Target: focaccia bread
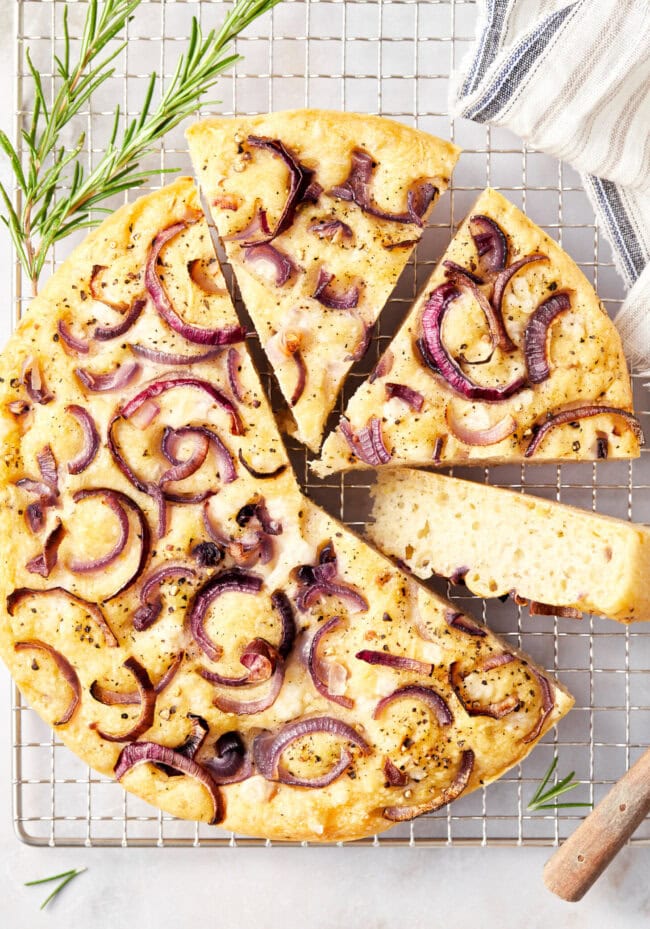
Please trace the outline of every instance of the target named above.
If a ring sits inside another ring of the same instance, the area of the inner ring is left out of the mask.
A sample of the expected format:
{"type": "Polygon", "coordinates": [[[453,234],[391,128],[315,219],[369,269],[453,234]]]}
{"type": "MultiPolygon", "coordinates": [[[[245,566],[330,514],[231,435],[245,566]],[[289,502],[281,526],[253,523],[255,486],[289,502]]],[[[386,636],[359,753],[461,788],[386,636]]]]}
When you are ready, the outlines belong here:
{"type": "Polygon", "coordinates": [[[0,653],[29,702],[86,763],[173,815],[215,823],[244,834],[280,839],[341,840],[366,836],[451,801],[454,797],[491,781],[521,759],[573,703],[564,688],[526,658],[422,588],[300,494],[226,292],[191,180],[183,179],[114,213],[81,244],[33,302],[0,362],[1,494],[0,653]]]}
{"type": "Polygon", "coordinates": [[[313,465],[320,475],[352,468],[410,465],[418,466],[557,461],[638,457],[642,435],[632,411],[631,385],[619,335],[593,289],[571,258],[528,218],[496,191],[488,189],[480,196],[369,379],[360,386],[350,400],[339,426],[324,442],[321,461],[313,465]]]}
{"type": "Polygon", "coordinates": [[[623,622],[650,620],[650,528],[529,495],[432,473],[405,469],[392,469],[380,472],[373,492],[374,505],[367,531],[371,540],[384,552],[402,561],[421,579],[437,574],[465,584],[476,595],[487,598],[513,594],[519,602],[529,601],[530,613],[580,617],[585,611],[623,622]]]}
{"type": "Polygon", "coordinates": [[[366,351],[373,326],[406,263],[439,194],[446,189],[460,150],[450,143],[381,117],[319,110],[302,110],[249,117],[207,119],[189,128],[187,136],[196,174],[237,278],[241,293],[294,419],[298,437],[314,451],[318,451],[326,421],[349,369],[366,351]]]}

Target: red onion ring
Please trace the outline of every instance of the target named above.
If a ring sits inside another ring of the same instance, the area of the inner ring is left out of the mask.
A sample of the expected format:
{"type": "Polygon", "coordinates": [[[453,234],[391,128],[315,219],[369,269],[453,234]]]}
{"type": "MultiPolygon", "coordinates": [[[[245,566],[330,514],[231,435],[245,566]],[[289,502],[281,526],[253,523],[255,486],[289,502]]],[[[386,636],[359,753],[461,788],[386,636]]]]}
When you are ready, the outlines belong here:
{"type": "Polygon", "coordinates": [[[30,478],[23,478],[16,481],[16,486],[24,490],[28,493],[38,496],[40,503],[44,506],[48,506],[56,503],[56,495],[54,489],[48,484],[43,481],[36,481],[30,478]]]}
{"type": "Polygon", "coordinates": [[[242,241],[244,246],[269,241],[268,237],[272,237],[272,233],[268,223],[266,210],[262,209],[258,209],[251,220],[245,228],[234,234],[222,237],[224,241],[242,241]],[[263,235],[257,239],[250,238],[259,232],[263,235]]]}
{"type": "Polygon", "coordinates": [[[37,596],[47,597],[64,595],[85,610],[88,616],[92,618],[101,630],[107,647],[117,647],[118,641],[98,605],[90,602],[74,594],[63,587],[58,586],[50,588],[38,590],[30,588],[16,588],[7,598],[7,611],[12,617],[16,608],[26,599],[37,596]]]}
{"type": "MultiPolygon", "coordinates": [[[[173,749],[177,753],[188,759],[193,760],[203,744],[209,731],[209,725],[202,716],[188,712],[187,717],[191,723],[191,731],[184,741],[173,749]]],[[[180,776],[180,772],[163,764],[156,763],[155,767],[162,771],[169,777],[173,777],[180,776]]]]}
{"type": "Polygon", "coordinates": [[[392,456],[384,444],[380,420],[373,416],[367,425],[356,433],[354,433],[348,421],[343,416],[339,423],[339,428],[355,456],[360,460],[372,467],[378,467],[389,462],[392,456]]]}
{"type": "Polygon", "coordinates": [[[308,655],[308,669],[313,683],[318,693],[330,701],[349,709],[354,706],[354,701],[344,695],[332,694],[323,678],[324,664],[318,653],[320,644],[323,638],[336,629],[340,627],[344,620],[341,616],[334,616],[318,628],[312,639],[308,655]]]}
{"type": "Polygon", "coordinates": [[[297,367],[298,372],[296,385],[292,394],[290,401],[290,406],[295,407],[302,395],[305,389],[307,372],[306,366],[299,348],[292,355],[297,367]]]}
{"type": "Polygon", "coordinates": [[[241,715],[252,715],[262,712],[273,705],[283,685],[285,671],[284,662],[272,646],[265,644],[274,667],[270,681],[271,685],[266,695],[251,701],[240,701],[224,694],[217,694],[213,699],[213,704],[223,712],[241,715]]]}
{"type": "Polygon", "coordinates": [[[54,395],[47,387],[43,378],[38,360],[29,356],[23,363],[21,375],[21,382],[25,388],[30,399],[34,402],[44,405],[50,402],[54,399],[54,395]]]}
{"type": "Polygon", "coordinates": [[[14,642],[14,651],[31,650],[39,650],[48,653],[53,659],[62,675],[70,686],[72,693],[70,701],[66,709],[60,718],[52,724],[56,727],[67,724],[72,718],[81,700],[81,685],[76,671],[70,662],[57,650],[50,645],[37,639],[14,642]]]}
{"type": "Polygon", "coordinates": [[[298,269],[295,263],[284,253],[268,242],[260,242],[262,243],[249,245],[244,248],[244,260],[252,264],[267,263],[273,268],[275,276],[274,280],[275,286],[282,287],[298,269]]]}
{"type": "Polygon", "coordinates": [[[73,335],[64,319],[59,319],[57,325],[57,331],[64,345],[74,353],[83,354],[88,354],[90,346],[89,343],[81,338],[73,335]]]}
{"type": "Polygon", "coordinates": [[[154,349],[138,343],[132,343],[128,346],[132,352],[156,364],[167,366],[187,366],[201,363],[213,360],[221,355],[224,348],[220,346],[199,354],[191,355],[187,355],[175,353],[169,353],[154,349]]]}
{"type": "Polygon", "coordinates": [[[453,721],[453,716],[446,701],[432,687],[418,684],[409,684],[398,688],[390,694],[384,697],[378,702],[373,715],[373,719],[378,719],[389,705],[398,700],[405,699],[416,699],[424,702],[433,713],[441,727],[450,725],[453,721]]]}
{"type": "Polygon", "coordinates": [[[396,786],[403,787],[407,786],[410,781],[410,777],[406,772],[401,770],[393,763],[389,757],[385,757],[383,768],[387,783],[386,786],[396,786]]]}
{"type": "Polygon", "coordinates": [[[445,620],[448,625],[462,632],[472,636],[485,637],[487,633],[485,629],[481,627],[468,617],[462,613],[447,609],[445,612],[445,620]]]}
{"type": "Polygon", "coordinates": [[[314,172],[300,163],[296,157],[286,148],[280,140],[253,136],[249,136],[246,141],[249,146],[266,150],[283,161],[289,169],[289,188],[286,200],[280,216],[271,232],[265,234],[264,239],[256,239],[255,242],[246,241],[243,245],[257,244],[261,242],[269,242],[287,229],[292,225],[297,207],[309,189],[313,178],[314,172]]]}
{"type": "Polygon", "coordinates": [[[163,764],[197,780],[205,787],[209,794],[212,802],[213,812],[209,825],[215,825],[222,821],[224,816],[224,808],[220,790],[209,772],[192,760],[171,749],[153,742],[133,742],[122,749],[114,769],[116,778],[119,782],[134,766],[145,763],[154,763],[163,764]]]}
{"type": "Polygon", "coordinates": [[[383,817],[393,822],[401,822],[410,820],[426,812],[433,812],[450,803],[463,793],[469,783],[475,759],[474,751],[467,749],[462,752],[460,766],[451,785],[443,789],[439,797],[427,803],[409,807],[391,806],[383,809],[383,817]]]}
{"type": "Polygon", "coordinates": [[[627,423],[640,443],[644,445],[644,437],[638,420],[631,412],[614,407],[589,404],[568,410],[548,411],[546,419],[538,428],[524,453],[524,457],[528,458],[533,456],[548,433],[557,427],[569,423],[577,422],[579,419],[592,417],[602,414],[621,416],[627,423]]]}
{"type": "Polygon", "coordinates": [[[87,410],[76,404],[70,404],[64,409],[77,420],[81,428],[83,436],[83,444],[78,454],[67,464],[68,473],[75,475],[82,473],[92,462],[98,453],[100,444],[99,434],[93,418],[87,410]]]}
{"type": "Polygon", "coordinates": [[[142,298],[138,298],[133,301],[124,318],[121,322],[116,325],[108,327],[96,327],[94,331],[94,338],[100,341],[106,341],[118,338],[123,335],[133,326],[140,316],[146,304],[146,300],[142,298]]]}
{"type": "Polygon", "coordinates": [[[356,284],[352,284],[345,290],[337,293],[331,285],[335,275],[327,271],[322,266],[319,270],[318,279],[312,297],[328,309],[345,310],[353,309],[358,305],[360,294],[360,287],[356,284]]]}
{"type": "Polygon", "coordinates": [[[533,313],[524,332],[524,350],[530,383],[538,385],[550,377],[550,367],[547,355],[547,345],[549,328],[558,315],[569,310],[571,305],[568,293],[564,292],[556,292],[540,304],[533,313]]]}
{"type": "Polygon", "coordinates": [[[241,570],[236,567],[213,575],[195,594],[189,609],[189,620],[191,633],[196,643],[211,660],[218,661],[222,654],[222,649],[210,639],[204,627],[207,611],[215,599],[227,592],[234,592],[250,594],[257,594],[261,590],[263,582],[261,577],[241,570]]]}
{"type": "Polygon", "coordinates": [[[45,541],[42,553],[28,561],[25,567],[31,573],[37,574],[47,579],[57,563],[58,553],[58,549],[65,533],[65,530],[60,520],[58,520],[55,526],[48,535],[45,541]]]}
{"type": "Polygon", "coordinates": [[[232,402],[219,388],[207,381],[190,375],[172,375],[157,380],[149,384],[139,393],[123,406],[114,419],[118,416],[128,419],[146,400],[155,398],[170,390],[182,387],[191,387],[202,391],[214,400],[216,404],[226,411],[231,419],[231,434],[239,435],[243,434],[244,429],[236,409],[232,402]]]}
{"type": "Polygon", "coordinates": [[[215,744],[215,757],[204,760],[203,765],[211,774],[217,784],[222,785],[242,782],[252,775],[253,770],[251,761],[240,733],[235,731],[231,731],[223,734],[218,738],[215,744]]]}
{"type": "MultiPolygon", "coordinates": [[[[130,527],[128,517],[118,498],[115,497],[111,491],[105,491],[104,496],[104,501],[117,518],[119,526],[119,537],[113,548],[103,556],[89,561],[72,560],[69,564],[69,570],[75,573],[90,573],[102,570],[112,565],[124,550],[127,544],[130,532],[130,527]]],[[[73,494],[73,500],[77,502],[92,496],[97,496],[97,492],[79,491],[73,494]]]]}
{"type": "Polygon", "coordinates": [[[529,606],[529,611],[530,615],[544,615],[581,620],[584,616],[580,610],[567,606],[562,606],[547,604],[542,602],[531,600],[529,606]]]}
{"type": "Polygon", "coordinates": [[[196,571],[188,565],[166,563],[152,572],[143,581],[139,594],[141,606],[133,614],[133,626],[138,632],[145,631],[156,621],[162,609],[162,599],[159,592],[159,588],[162,581],[168,578],[177,578],[196,577],[196,571]],[[151,595],[155,590],[156,595],[152,602],[151,595]]]}
{"type": "Polygon", "coordinates": [[[245,458],[241,449],[238,450],[238,457],[240,462],[248,472],[252,476],[257,479],[272,479],[282,474],[288,467],[287,463],[282,464],[270,471],[264,471],[254,468],[245,458]]]}
{"type": "Polygon", "coordinates": [[[360,149],[354,149],[351,156],[351,166],[349,174],[345,181],[330,190],[331,196],[348,201],[353,201],[365,212],[377,218],[405,224],[414,224],[419,227],[423,227],[423,217],[439,190],[429,182],[421,181],[409,191],[407,197],[407,212],[400,214],[394,214],[379,209],[374,203],[370,189],[371,180],[376,164],[368,153],[360,149]]]}
{"type": "Polygon", "coordinates": [[[246,335],[246,330],[239,326],[220,329],[207,329],[188,324],[176,313],[157,271],[157,264],[161,250],[173,238],[187,228],[188,222],[182,221],[166,228],[156,235],[150,248],[145,267],[145,287],[158,313],[171,329],[178,333],[190,342],[203,345],[224,345],[242,341],[246,335]]]}
{"type": "Polygon", "coordinates": [[[363,329],[363,333],[357,347],[350,354],[345,356],[344,360],[356,362],[361,360],[365,355],[368,349],[372,336],[374,324],[367,325],[358,314],[352,314],[357,318],[363,329]]]}
{"type": "Polygon", "coordinates": [[[481,706],[474,701],[469,702],[465,700],[462,694],[462,688],[465,678],[472,672],[482,673],[503,665],[510,663],[515,660],[515,656],[509,653],[503,653],[493,656],[478,664],[467,673],[463,673],[460,667],[460,662],[456,661],[452,662],[449,669],[449,678],[450,684],[458,700],[469,716],[484,716],[496,719],[500,719],[518,709],[520,705],[519,699],[513,695],[509,695],[499,702],[481,706]]]}
{"type": "MultiPolygon", "coordinates": [[[[141,703],[141,694],[139,690],[124,692],[112,690],[104,687],[96,679],[90,686],[90,694],[96,701],[108,706],[121,705],[136,705],[141,703]]],[[[172,661],[153,689],[157,695],[163,692],[172,681],[180,667],[184,657],[184,652],[180,652],[172,661]]]]}
{"type": "Polygon", "coordinates": [[[502,303],[505,290],[512,277],[528,264],[544,260],[548,260],[548,256],[540,253],[534,253],[523,257],[498,273],[494,281],[494,286],[492,296],[492,303],[500,318],[502,318],[502,303]]]}
{"type": "Polygon", "coordinates": [[[28,505],[25,511],[25,516],[27,524],[31,532],[35,534],[39,533],[43,528],[45,524],[45,516],[41,503],[35,502],[28,505]]]}
{"type": "Polygon", "coordinates": [[[526,744],[535,741],[540,735],[546,721],[554,708],[554,695],[551,683],[547,677],[539,672],[534,668],[529,666],[528,670],[535,678],[538,684],[542,697],[542,706],[539,719],[537,723],[529,733],[521,740],[526,744]]]}
{"type": "Polygon", "coordinates": [[[349,225],[337,219],[312,223],[308,228],[308,231],[316,234],[319,238],[323,238],[332,240],[340,233],[340,239],[353,239],[353,232],[349,225]]]}
{"type": "Polygon", "coordinates": [[[208,272],[207,267],[210,265],[215,265],[218,272],[219,268],[216,258],[211,258],[207,262],[203,259],[195,259],[189,262],[187,268],[190,279],[205,293],[212,296],[216,295],[221,296],[227,295],[227,290],[218,286],[217,285],[213,276],[208,272]]]}
{"type": "Polygon", "coordinates": [[[163,490],[165,484],[183,480],[191,476],[203,465],[209,450],[209,443],[206,437],[197,431],[185,429],[174,429],[170,427],[165,427],[161,443],[163,453],[173,466],[165,471],[160,478],[159,483],[163,490]],[[186,459],[179,459],[171,450],[173,443],[181,439],[183,435],[191,435],[194,441],[194,448],[186,459]]]}
{"type": "Polygon", "coordinates": [[[239,353],[236,348],[232,347],[228,350],[227,359],[227,369],[230,387],[234,397],[239,403],[245,403],[245,395],[239,377],[239,372],[241,369],[241,359],[239,353]]]}
{"type": "Polygon", "coordinates": [[[353,605],[356,611],[365,612],[369,609],[367,600],[354,587],[343,582],[337,575],[337,557],[330,541],[321,550],[319,557],[319,565],[302,565],[297,569],[296,574],[299,586],[299,591],[296,597],[296,604],[301,611],[306,611],[322,596],[335,596],[353,605]]]}
{"type": "Polygon", "coordinates": [[[57,463],[50,445],[48,443],[36,456],[40,472],[44,482],[51,488],[55,496],[59,496],[58,479],[58,468],[57,463]]]}
{"type": "Polygon", "coordinates": [[[413,671],[427,676],[431,676],[433,672],[433,664],[402,656],[398,656],[388,652],[364,649],[356,653],[355,657],[359,660],[372,665],[382,665],[397,670],[413,671]]]}
{"type": "Polygon", "coordinates": [[[454,276],[459,274],[464,276],[477,285],[481,285],[485,284],[484,279],[473,273],[469,270],[454,262],[449,260],[442,261],[442,266],[446,269],[445,274],[446,277],[454,276]]]}
{"type": "Polygon", "coordinates": [[[140,366],[138,362],[133,361],[118,365],[114,370],[101,374],[94,373],[82,368],[76,368],[74,373],[85,388],[93,392],[110,392],[122,389],[130,384],[140,372],[140,366]]]}
{"type": "Polygon", "coordinates": [[[466,398],[495,402],[510,397],[521,389],[525,383],[525,378],[521,377],[502,387],[481,387],[469,379],[448,353],[442,341],[442,321],[449,306],[460,294],[460,290],[452,282],[445,282],[433,291],[426,302],[422,318],[423,337],[422,342],[424,362],[436,373],[440,374],[451,388],[466,398]]]}
{"type": "Polygon", "coordinates": [[[294,644],[297,632],[295,620],[292,607],[288,597],[282,590],[276,590],[271,596],[271,602],[274,608],[279,614],[281,619],[282,629],[280,642],[278,646],[278,652],[284,659],[288,656],[292,649],[294,644]]]}
{"type": "Polygon", "coordinates": [[[321,788],[329,785],[344,772],[351,762],[351,756],[347,749],[342,749],[341,756],[333,770],[320,777],[309,779],[295,777],[280,765],[282,753],[294,742],[306,736],[318,733],[330,734],[355,745],[365,756],[371,752],[370,745],[353,728],[337,718],[325,716],[292,721],[286,724],[274,733],[270,732],[262,733],[256,737],[253,743],[253,754],[257,769],[262,776],[271,781],[279,781],[284,784],[313,788],[321,788]]]}
{"type": "Polygon", "coordinates": [[[498,224],[488,216],[478,214],[470,217],[470,231],[482,263],[489,272],[499,272],[505,268],[508,260],[509,251],[507,238],[498,224]],[[478,231],[473,231],[472,226],[478,227],[478,231]]]}
{"type": "MultiPolygon", "coordinates": [[[[214,431],[205,426],[184,426],[177,429],[166,428],[163,435],[163,451],[174,466],[162,475],[158,484],[162,486],[167,483],[176,481],[192,475],[201,465],[205,459],[209,446],[213,447],[219,462],[221,480],[225,485],[238,479],[233,458],[225,445],[214,431]],[[169,449],[172,439],[181,438],[187,435],[192,435],[205,442],[205,456],[202,446],[185,461],[181,461],[169,455],[169,449]]],[[[163,495],[168,502],[179,503],[194,503],[201,502],[217,491],[210,491],[202,492],[197,495],[185,495],[168,492],[163,487],[163,495]]]]}
{"type": "Polygon", "coordinates": [[[97,723],[91,723],[90,728],[95,730],[100,737],[106,741],[113,742],[131,742],[135,741],[154,724],[155,705],[157,695],[148,673],[144,667],[136,658],[131,656],[123,663],[123,667],[127,669],[133,676],[136,682],[140,698],[139,703],[141,709],[139,718],[132,728],[125,733],[116,735],[107,733],[101,729],[97,723]]]}
{"type": "Polygon", "coordinates": [[[462,291],[464,289],[469,291],[479,305],[486,319],[490,334],[491,348],[499,347],[503,352],[513,352],[516,348],[506,330],[500,307],[496,308],[474,282],[466,275],[447,274],[448,281],[462,291]]]}
{"type": "Polygon", "coordinates": [[[422,394],[405,385],[391,382],[386,382],[385,387],[387,400],[395,397],[403,401],[416,412],[420,412],[424,402],[424,398],[422,394]]]}
{"type": "Polygon", "coordinates": [[[499,421],[489,427],[474,429],[467,426],[456,417],[453,409],[448,405],[446,412],[446,419],[449,430],[455,437],[465,444],[473,446],[488,446],[496,444],[507,438],[515,432],[517,427],[515,419],[509,414],[504,415],[499,421]]]}
{"type": "Polygon", "coordinates": [[[225,676],[219,673],[202,668],[198,670],[199,675],[210,683],[230,687],[238,687],[261,683],[268,681],[274,673],[279,659],[279,654],[265,639],[257,638],[246,645],[240,657],[240,663],[248,669],[247,673],[239,677],[233,677],[225,676]]]}

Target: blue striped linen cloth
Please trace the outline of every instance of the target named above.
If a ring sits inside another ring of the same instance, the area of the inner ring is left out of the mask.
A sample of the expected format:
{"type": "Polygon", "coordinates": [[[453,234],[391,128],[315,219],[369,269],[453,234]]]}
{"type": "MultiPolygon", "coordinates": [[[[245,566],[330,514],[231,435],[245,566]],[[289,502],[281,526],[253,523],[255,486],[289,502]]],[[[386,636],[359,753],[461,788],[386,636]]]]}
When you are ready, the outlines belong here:
{"type": "Polygon", "coordinates": [[[450,111],[456,116],[505,127],[524,138],[531,147],[554,155],[579,170],[600,226],[612,245],[616,266],[629,291],[615,319],[632,366],[650,373],[650,0],[480,0],[476,40],[451,83],[450,111]]]}

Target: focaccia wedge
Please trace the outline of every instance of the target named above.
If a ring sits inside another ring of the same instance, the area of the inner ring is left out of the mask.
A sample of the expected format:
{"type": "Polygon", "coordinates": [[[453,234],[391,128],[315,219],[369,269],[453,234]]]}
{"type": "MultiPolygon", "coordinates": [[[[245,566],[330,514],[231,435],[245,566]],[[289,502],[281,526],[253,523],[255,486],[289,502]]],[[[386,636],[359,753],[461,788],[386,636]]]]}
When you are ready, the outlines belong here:
{"type": "Polygon", "coordinates": [[[222,279],[192,181],[182,179],[119,210],[85,239],[32,303],[0,359],[0,538],[0,653],[28,701],[86,763],[169,813],[272,839],[328,841],[360,838],[437,807],[495,778],[520,760],[573,703],[566,690],[529,659],[434,596],[302,496],[295,481],[222,279]]]}
{"type": "Polygon", "coordinates": [[[360,467],[461,465],[633,458],[638,456],[642,430],[632,414],[632,390],[619,335],[594,290],[572,259],[524,214],[497,192],[489,188],[478,199],[372,374],[353,394],[337,429],[326,440],[315,472],[323,474],[360,467]]]}
{"type": "Polygon", "coordinates": [[[520,603],[528,603],[531,614],[580,618],[584,611],[626,623],[650,620],[650,528],[535,496],[428,472],[405,469],[388,469],[380,472],[373,490],[374,505],[366,533],[379,549],[404,563],[420,578],[430,578],[434,573],[464,584],[479,597],[492,598],[511,594],[520,603]]]}
{"type": "Polygon", "coordinates": [[[249,117],[209,119],[189,127],[187,135],[195,172],[237,278],[241,293],[295,422],[297,437],[315,452],[319,449],[325,424],[348,370],[367,351],[371,330],[419,238],[438,195],[446,189],[460,150],[450,143],[381,117],[320,110],[302,110],[249,117]]]}

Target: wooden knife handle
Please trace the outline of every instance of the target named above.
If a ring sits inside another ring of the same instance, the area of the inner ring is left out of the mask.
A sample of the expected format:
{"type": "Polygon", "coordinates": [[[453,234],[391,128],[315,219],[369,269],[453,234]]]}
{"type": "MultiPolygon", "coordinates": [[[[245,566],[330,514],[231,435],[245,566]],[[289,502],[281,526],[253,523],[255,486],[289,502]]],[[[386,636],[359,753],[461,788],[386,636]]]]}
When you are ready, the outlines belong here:
{"type": "Polygon", "coordinates": [[[604,871],[650,811],[650,748],[641,757],[613,787],[604,798],[546,863],[544,870],[544,880],[548,889],[566,901],[573,902],[579,901],[604,871]]]}

